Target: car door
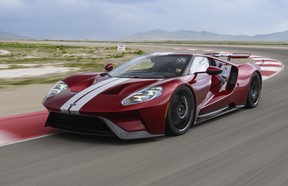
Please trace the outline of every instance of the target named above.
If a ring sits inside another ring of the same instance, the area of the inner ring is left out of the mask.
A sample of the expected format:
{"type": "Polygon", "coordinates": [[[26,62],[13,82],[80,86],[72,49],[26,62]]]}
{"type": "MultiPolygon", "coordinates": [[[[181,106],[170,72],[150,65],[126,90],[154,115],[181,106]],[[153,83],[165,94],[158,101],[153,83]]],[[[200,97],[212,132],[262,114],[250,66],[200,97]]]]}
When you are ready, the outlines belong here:
{"type": "Polygon", "coordinates": [[[210,64],[208,58],[203,56],[195,56],[190,67],[190,69],[189,74],[193,75],[193,73],[196,77],[194,78],[193,85],[194,92],[196,96],[195,97],[197,105],[201,108],[213,95],[212,95],[210,90],[211,88],[211,76],[206,73],[204,73],[203,72],[206,72],[206,71],[210,64]],[[202,72],[203,73],[200,73],[198,72],[202,72]]]}
{"type": "Polygon", "coordinates": [[[221,95],[224,90],[225,92],[225,88],[227,83],[227,79],[229,75],[229,70],[231,70],[223,66],[224,64],[220,64],[220,61],[212,61],[212,59],[208,57],[202,56],[196,56],[194,59],[190,69],[190,73],[195,73],[197,74],[196,79],[196,85],[198,93],[197,97],[198,95],[200,100],[197,101],[202,101],[200,105],[201,110],[199,114],[205,114],[226,107],[225,103],[221,101],[221,95]],[[206,71],[209,66],[215,66],[220,68],[223,70],[221,74],[215,75],[209,75],[206,73],[202,73],[206,71]],[[222,68],[218,66],[218,65],[222,65],[222,68]],[[196,73],[198,72],[203,72],[201,73],[196,73]]]}

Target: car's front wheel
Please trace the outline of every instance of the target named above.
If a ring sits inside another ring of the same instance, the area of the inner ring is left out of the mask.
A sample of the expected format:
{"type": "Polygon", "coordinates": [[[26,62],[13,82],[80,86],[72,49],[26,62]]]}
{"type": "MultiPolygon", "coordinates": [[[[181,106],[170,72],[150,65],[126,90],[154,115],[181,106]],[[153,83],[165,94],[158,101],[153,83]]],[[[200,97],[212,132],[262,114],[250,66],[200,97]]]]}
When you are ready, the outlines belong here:
{"type": "Polygon", "coordinates": [[[194,98],[191,90],[187,87],[184,86],[177,89],[176,90],[171,97],[168,111],[166,121],[166,133],[169,135],[181,135],[187,132],[192,124],[194,119],[195,107],[194,98]]]}
{"type": "Polygon", "coordinates": [[[258,104],[260,99],[261,89],[261,79],[258,73],[254,73],[251,78],[250,82],[250,86],[248,92],[246,104],[246,108],[255,108],[258,104]]]}

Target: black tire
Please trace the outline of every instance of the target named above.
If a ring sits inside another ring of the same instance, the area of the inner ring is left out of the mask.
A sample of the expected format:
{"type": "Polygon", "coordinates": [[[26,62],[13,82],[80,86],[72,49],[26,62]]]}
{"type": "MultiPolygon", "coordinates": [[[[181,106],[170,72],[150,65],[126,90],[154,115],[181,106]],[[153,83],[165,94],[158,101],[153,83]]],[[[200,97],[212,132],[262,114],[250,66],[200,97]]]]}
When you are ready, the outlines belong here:
{"type": "Polygon", "coordinates": [[[177,89],[176,90],[173,94],[171,98],[166,121],[166,134],[176,136],[184,134],[188,131],[193,122],[194,118],[195,108],[194,97],[191,91],[188,87],[183,86],[177,89]]]}
{"type": "Polygon", "coordinates": [[[250,81],[248,93],[247,95],[246,108],[255,108],[258,104],[260,100],[261,90],[261,79],[258,73],[255,72],[252,76],[250,81]]]}

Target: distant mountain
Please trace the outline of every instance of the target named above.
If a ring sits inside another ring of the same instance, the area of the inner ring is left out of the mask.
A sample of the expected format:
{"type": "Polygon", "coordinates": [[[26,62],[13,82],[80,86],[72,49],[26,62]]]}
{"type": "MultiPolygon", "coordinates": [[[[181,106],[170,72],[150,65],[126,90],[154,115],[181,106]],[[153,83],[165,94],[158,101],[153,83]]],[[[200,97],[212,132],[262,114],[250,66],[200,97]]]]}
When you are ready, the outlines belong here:
{"type": "Polygon", "coordinates": [[[218,34],[210,32],[201,31],[201,32],[192,31],[180,30],[172,32],[164,31],[166,30],[157,29],[148,32],[144,32],[138,33],[131,35],[127,36],[122,40],[131,41],[141,41],[150,40],[154,41],[171,40],[181,40],[186,41],[184,40],[199,41],[288,41],[288,31],[269,34],[261,34],[252,36],[244,35],[232,35],[218,34]]]}
{"type": "Polygon", "coordinates": [[[15,34],[7,32],[0,31],[0,39],[27,39],[27,37],[22,36],[15,34]]]}
{"type": "Polygon", "coordinates": [[[283,31],[285,32],[279,32],[268,34],[261,34],[253,36],[252,37],[256,40],[262,41],[260,40],[269,41],[288,41],[288,31],[283,31]]]}

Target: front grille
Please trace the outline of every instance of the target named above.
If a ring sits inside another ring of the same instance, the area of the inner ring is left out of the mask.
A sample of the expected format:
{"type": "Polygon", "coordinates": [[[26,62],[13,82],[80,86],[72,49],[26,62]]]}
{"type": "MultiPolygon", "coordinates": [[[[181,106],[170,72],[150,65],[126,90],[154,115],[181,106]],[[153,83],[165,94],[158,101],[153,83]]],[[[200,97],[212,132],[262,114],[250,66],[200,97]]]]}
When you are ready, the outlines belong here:
{"type": "Polygon", "coordinates": [[[83,115],[77,115],[60,113],[54,112],[50,112],[48,118],[46,122],[46,125],[55,128],[63,130],[72,132],[88,134],[93,135],[97,135],[114,136],[114,134],[111,130],[106,124],[104,120],[98,117],[89,116],[83,115]]]}

